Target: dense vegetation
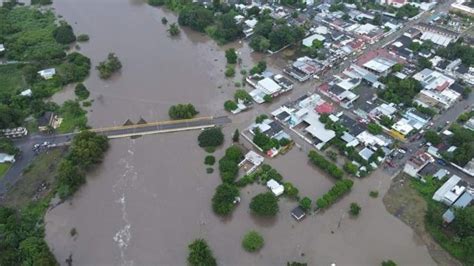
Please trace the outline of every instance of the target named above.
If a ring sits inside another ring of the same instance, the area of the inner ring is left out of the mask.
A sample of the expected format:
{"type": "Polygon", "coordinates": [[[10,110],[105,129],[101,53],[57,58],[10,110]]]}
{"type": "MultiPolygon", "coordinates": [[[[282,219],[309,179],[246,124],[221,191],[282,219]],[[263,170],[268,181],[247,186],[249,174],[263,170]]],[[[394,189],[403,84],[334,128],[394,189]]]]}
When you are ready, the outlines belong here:
{"type": "Polygon", "coordinates": [[[263,193],[259,194],[252,198],[252,199],[249,206],[251,211],[255,214],[259,216],[266,217],[272,217],[276,215],[278,213],[279,209],[278,203],[278,199],[274,194],[270,192],[265,192],[267,193],[263,193]]]}
{"type": "Polygon", "coordinates": [[[207,243],[204,239],[197,239],[194,241],[188,246],[189,250],[189,254],[187,260],[190,266],[216,266],[217,264],[216,260],[213,255],[212,252],[207,243]]]}
{"type": "Polygon", "coordinates": [[[397,9],[396,16],[398,18],[402,18],[406,17],[411,18],[415,16],[419,13],[419,8],[409,4],[407,4],[397,9]]]}
{"type": "Polygon", "coordinates": [[[68,44],[72,43],[76,41],[76,37],[71,26],[65,22],[61,22],[59,26],[53,31],[53,36],[58,43],[63,44],[68,44]]]}
{"type": "Polygon", "coordinates": [[[425,182],[413,179],[411,182],[411,187],[418,191],[422,197],[426,200],[428,207],[425,219],[425,226],[427,230],[438,243],[453,256],[460,260],[466,265],[470,265],[474,264],[474,207],[472,206],[459,210],[454,210],[455,214],[455,218],[453,222],[446,227],[443,222],[442,215],[446,211],[446,207],[441,203],[433,201],[432,197],[435,192],[443,183],[435,178],[429,176],[425,178],[425,182]]]}
{"type": "Polygon", "coordinates": [[[454,133],[448,138],[448,143],[458,148],[451,153],[446,152],[442,153],[443,157],[449,161],[453,162],[460,166],[465,166],[474,156],[474,132],[470,130],[459,125],[455,124],[449,130],[454,133]]]}
{"type": "MultiPolygon", "coordinates": [[[[0,116],[0,128],[6,128],[24,125],[24,119],[31,115],[35,118],[40,117],[45,111],[58,111],[59,107],[53,103],[44,101],[62,88],[66,84],[83,81],[89,75],[91,64],[89,59],[81,54],[76,52],[71,53],[66,56],[63,43],[69,42],[73,36],[69,25],[62,23],[57,27],[54,14],[48,11],[41,12],[32,7],[16,7],[11,9],[3,7],[0,10],[0,39],[5,44],[6,50],[5,55],[7,59],[23,62],[15,65],[0,66],[0,116]],[[51,79],[45,80],[37,75],[38,70],[54,67],[57,74],[51,79]],[[26,88],[30,88],[32,93],[31,97],[23,97],[18,94],[26,88]]],[[[68,123],[66,118],[64,123],[68,123]]]]}
{"type": "Polygon", "coordinates": [[[323,209],[327,208],[333,204],[340,198],[350,191],[353,185],[353,181],[348,179],[342,179],[344,180],[337,181],[335,185],[325,194],[321,197],[317,199],[316,203],[318,207],[319,208],[323,209]]]}
{"type": "Polygon", "coordinates": [[[3,138],[5,137],[0,137],[0,153],[4,153],[12,155],[14,155],[18,154],[20,150],[14,145],[11,139],[3,138]]]}
{"type": "Polygon", "coordinates": [[[192,104],[188,103],[189,104],[180,104],[174,105],[170,107],[168,113],[170,118],[175,120],[182,119],[188,119],[192,118],[198,114],[199,113],[192,104]]]}
{"type": "Polygon", "coordinates": [[[84,100],[88,98],[90,94],[89,90],[87,89],[83,83],[78,83],[75,87],[75,91],[74,89],[75,94],[78,98],[80,100],[84,100]]]}
{"type": "Polygon", "coordinates": [[[457,42],[449,44],[446,48],[440,48],[437,50],[437,54],[442,57],[446,58],[450,60],[454,60],[458,58],[460,58],[465,65],[472,67],[474,66],[474,48],[471,46],[467,44],[463,44],[463,41],[461,37],[457,42]]]}
{"type": "Polygon", "coordinates": [[[264,240],[263,238],[258,232],[254,231],[250,231],[244,235],[242,242],[242,247],[248,252],[256,252],[260,250],[263,246],[264,244],[264,240]]]}
{"type": "Polygon", "coordinates": [[[102,79],[107,79],[111,77],[115,72],[119,71],[122,67],[122,65],[120,61],[117,56],[113,53],[109,53],[106,60],[99,63],[99,65],[95,67],[99,72],[99,77],[102,79]]]}
{"type": "Polygon", "coordinates": [[[243,158],[242,152],[240,148],[236,146],[231,146],[226,149],[225,155],[219,161],[219,169],[221,178],[224,183],[232,183],[237,179],[239,169],[238,164],[243,158]]]}
{"type": "Polygon", "coordinates": [[[305,33],[303,28],[296,26],[289,26],[284,23],[274,23],[273,19],[268,16],[266,16],[259,21],[255,27],[253,36],[249,44],[252,49],[259,52],[264,52],[268,50],[276,51],[286,46],[287,45],[292,44],[300,40],[304,37],[305,33]]]}
{"type": "Polygon", "coordinates": [[[316,152],[316,151],[313,150],[309,152],[308,156],[311,162],[322,170],[329,174],[329,175],[338,179],[341,179],[344,175],[343,171],[339,168],[333,163],[329,161],[323,156],[316,152]]]}
{"type": "Polygon", "coordinates": [[[59,165],[58,176],[58,186],[57,190],[60,197],[63,199],[70,197],[79,189],[79,187],[85,183],[85,173],[94,166],[102,162],[103,157],[109,146],[107,138],[105,137],[89,131],[84,131],[75,136],[68,154],[59,165]]]}
{"type": "Polygon", "coordinates": [[[231,214],[234,209],[235,209],[236,205],[234,202],[239,195],[239,191],[235,185],[226,183],[223,183],[216,188],[216,191],[212,199],[212,208],[214,212],[218,215],[225,216],[231,214]]]}
{"type": "Polygon", "coordinates": [[[412,78],[402,79],[393,76],[389,76],[383,80],[387,87],[379,92],[379,96],[383,99],[388,102],[392,102],[396,104],[402,103],[406,105],[411,105],[412,101],[422,88],[421,84],[416,80],[412,78]]]}

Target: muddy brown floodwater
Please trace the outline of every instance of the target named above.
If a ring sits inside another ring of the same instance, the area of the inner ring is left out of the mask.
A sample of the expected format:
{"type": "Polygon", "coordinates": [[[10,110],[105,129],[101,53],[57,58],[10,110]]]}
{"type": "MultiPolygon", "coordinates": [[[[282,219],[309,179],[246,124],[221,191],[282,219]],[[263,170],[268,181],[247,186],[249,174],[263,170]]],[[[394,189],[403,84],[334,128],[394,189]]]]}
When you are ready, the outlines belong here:
{"type": "MultiPolygon", "coordinates": [[[[203,164],[204,152],[196,143],[197,132],[184,132],[131,139],[112,140],[110,149],[102,165],[88,176],[88,182],[71,201],[58,206],[46,214],[46,239],[61,265],[72,253],[73,265],[186,265],[187,245],[194,239],[200,237],[207,239],[221,265],[286,265],[287,261],[307,262],[311,265],[380,265],[382,260],[391,259],[402,265],[435,265],[426,248],[416,238],[410,228],[386,212],[380,197],[374,200],[368,196],[369,190],[378,189],[383,195],[389,186],[390,178],[378,172],[361,181],[356,181],[353,191],[323,214],[308,217],[300,223],[295,222],[288,213],[297,203],[281,199],[278,218],[268,221],[256,219],[249,214],[248,204],[251,197],[266,189],[258,184],[241,190],[242,202],[230,219],[223,220],[215,216],[210,208],[210,200],[220,179],[217,173],[207,175],[203,164]],[[265,239],[265,247],[257,254],[246,254],[241,247],[241,237],[247,231],[252,229],[260,231],[265,239]],[[356,219],[348,217],[347,210],[350,203],[356,201],[362,206],[362,215],[356,219]],[[78,235],[72,239],[69,231],[75,227],[78,235]]],[[[94,100],[89,119],[92,126],[99,127],[123,123],[127,118],[136,121],[141,117],[149,121],[166,119],[168,106],[182,102],[192,102],[205,115],[223,114],[222,103],[234,93],[233,81],[222,78],[225,64],[224,51],[203,35],[186,31],[178,38],[170,38],[160,20],[165,15],[171,23],[177,19],[174,15],[146,5],[141,1],[112,0],[59,0],[54,3],[57,12],[73,25],[76,33],[88,33],[91,39],[88,43],[80,44],[82,52],[91,57],[94,65],[105,58],[108,52],[116,52],[124,66],[121,74],[108,81],[99,80],[95,69],[86,83],[94,100]]],[[[334,181],[309,165],[305,154],[295,148],[287,154],[276,159],[267,161],[298,187],[302,194],[314,199],[329,189],[334,181]]],[[[225,127],[225,134],[229,137],[235,128],[243,129],[264,107],[257,107],[251,111],[232,118],[234,123],[225,127]]],[[[241,51],[245,69],[260,59],[250,54],[248,46],[236,43],[232,45],[241,51]]],[[[61,101],[71,95],[66,91],[55,99],[61,101]]],[[[309,87],[296,88],[293,94],[304,93],[309,87]]],[[[217,150],[215,156],[222,156],[222,150],[217,150]]]]}

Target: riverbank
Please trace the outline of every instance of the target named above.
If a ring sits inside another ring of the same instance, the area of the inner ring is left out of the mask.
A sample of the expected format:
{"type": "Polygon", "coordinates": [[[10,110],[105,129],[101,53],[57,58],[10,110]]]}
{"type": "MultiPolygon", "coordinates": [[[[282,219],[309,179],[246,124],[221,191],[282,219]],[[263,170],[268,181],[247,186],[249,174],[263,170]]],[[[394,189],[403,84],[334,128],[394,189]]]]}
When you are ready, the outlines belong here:
{"type": "Polygon", "coordinates": [[[463,265],[455,259],[435,241],[426,228],[425,223],[425,216],[428,208],[425,200],[410,184],[410,177],[407,177],[402,174],[398,174],[393,180],[388,191],[384,196],[383,201],[387,211],[402,221],[413,229],[420,241],[422,241],[428,248],[430,254],[437,263],[439,265],[463,265]]]}

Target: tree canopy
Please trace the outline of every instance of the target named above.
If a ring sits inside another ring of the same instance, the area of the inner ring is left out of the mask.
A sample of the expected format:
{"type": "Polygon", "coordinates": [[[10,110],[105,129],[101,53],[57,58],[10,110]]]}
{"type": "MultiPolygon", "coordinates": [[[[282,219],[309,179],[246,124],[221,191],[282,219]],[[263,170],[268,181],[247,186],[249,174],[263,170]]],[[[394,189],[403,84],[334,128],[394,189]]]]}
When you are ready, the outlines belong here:
{"type": "Polygon", "coordinates": [[[227,183],[223,183],[217,187],[214,195],[212,198],[212,208],[215,213],[219,215],[224,216],[229,215],[234,210],[236,206],[234,203],[235,199],[239,196],[239,190],[232,184],[227,183]]]}
{"type": "Polygon", "coordinates": [[[267,192],[265,193],[259,194],[252,198],[252,199],[249,206],[252,212],[258,216],[269,217],[275,216],[278,212],[279,210],[277,197],[272,193],[271,192],[267,192]]]}
{"type": "Polygon", "coordinates": [[[189,265],[194,266],[216,266],[217,264],[216,260],[213,255],[212,252],[207,243],[204,239],[197,239],[194,241],[188,246],[189,250],[188,261],[189,265]]]}
{"type": "Polygon", "coordinates": [[[189,104],[180,104],[174,105],[170,107],[168,113],[170,118],[175,120],[182,119],[188,119],[192,118],[198,114],[199,113],[192,104],[188,103],[189,104]]]}
{"type": "Polygon", "coordinates": [[[203,130],[199,135],[198,138],[198,142],[199,146],[204,148],[207,147],[215,147],[219,146],[223,143],[224,139],[224,136],[222,132],[221,128],[217,127],[213,128],[211,128],[203,130]]]}
{"type": "Polygon", "coordinates": [[[263,238],[258,232],[254,231],[250,231],[244,235],[242,242],[242,247],[248,252],[256,252],[260,250],[263,246],[264,244],[264,240],[263,238]]]}

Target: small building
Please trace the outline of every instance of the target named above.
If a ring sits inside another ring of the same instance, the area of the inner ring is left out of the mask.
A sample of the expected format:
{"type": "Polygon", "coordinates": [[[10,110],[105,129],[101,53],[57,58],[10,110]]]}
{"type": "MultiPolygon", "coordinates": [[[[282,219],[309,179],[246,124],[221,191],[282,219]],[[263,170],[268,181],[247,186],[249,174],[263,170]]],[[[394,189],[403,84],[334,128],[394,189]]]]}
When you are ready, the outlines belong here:
{"type": "Polygon", "coordinates": [[[53,112],[46,112],[37,120],[38,126],[38,130],[42,132],[47,131],[51,128],[53,129],[57,129],[60,125],[62,121],[62,118],[60,118],[53,112]]]}
{"type": "Polygon", "coordinates": [[[50,69],[45,69],[37,72],[40,76],[46,80],[53,78],[53,77],[56,73],[56,72],[55,68],[48,68],[50,69]]]}
{"type": "Polygon", "coordinates": [[[427,153],[423,152],[414,155],[407,161],[404,167],[403,171],[410,176],[413,177],[417,178],[418,176],[418,172],[424,168],[425,166],[434,161],[433,157],[427,153]]]}
{"type": "Polygon", "coordinates": [[[272,192],[275,196],[279,196],[283,194],[284,190],[284,186],[280,184],[276,181],[273,179],[269,179],[271,180],[267,181],[266,185],[272,192]]]}
{"type": "Polygon", "coordinates": [[[305,211],[299,206],[295,207],[291,212],[291,216],[298,221],[299,221],[305,217],[306,215],[305,211]]]}
{"type": "Polygon", "coordinates": [[[0,153],[0,163],[14,163],[15,161],[14,155],[10,155],[5,153],[0,153]]]}
{"type": "Polygon", "coordinates": [[[322,35],[316,33],[310,36],[309,36],[302,40],[302,44],[307,47],[311,47],[313,46],[313,42],[316,40],[321,41],[319,42],[324,42],[326,38],[322,35]]]}
{"type": "Polygon", "coordinates": [[[30,89],[29,89],[22,91],[20,94],[21,96],[28,97],[32,96],[32,90],[30,89]]]}
{"type": "Polygon", "coordinates": [[[244,168],[245,171],[246,169],[246,174],[250,174],[256,170],[263,162],[264,161],[264,157],[251,150],[245,156],[244,160],[241,161],[238,166],[244,168]]]}
{"type": "Polygon", "coordinates": [[[445,182],[435,193],[432,198],[433,200],[444,203],[448,206],[450,206],[463,194],[466,189],[466,187],[462,184],[464,183],[459,176],[453,175],[450,179],[445,182]]]}

